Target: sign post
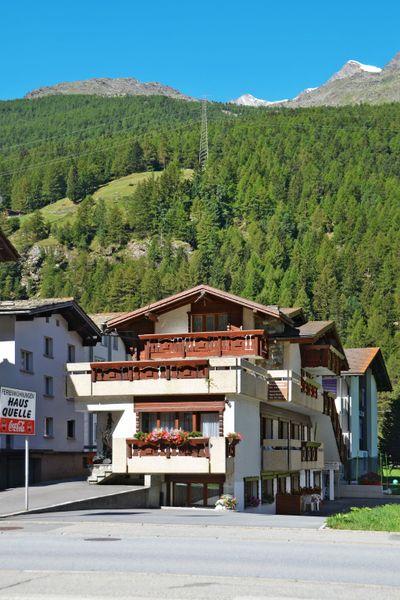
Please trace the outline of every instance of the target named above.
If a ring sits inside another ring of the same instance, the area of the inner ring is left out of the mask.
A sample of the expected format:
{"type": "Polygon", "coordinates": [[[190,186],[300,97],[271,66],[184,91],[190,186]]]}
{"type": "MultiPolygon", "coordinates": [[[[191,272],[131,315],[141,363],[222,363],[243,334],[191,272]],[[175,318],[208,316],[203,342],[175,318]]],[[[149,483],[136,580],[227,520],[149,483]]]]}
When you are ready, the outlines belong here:
{"type": "Polygon", "coordinates": [[[35,420],[36,398],[36,392],[5,387],[0,387],[0,433],[11,435],[21,435],[25,436],[25,510],[29,510],[29,436],[35,435],[35,420]]]}

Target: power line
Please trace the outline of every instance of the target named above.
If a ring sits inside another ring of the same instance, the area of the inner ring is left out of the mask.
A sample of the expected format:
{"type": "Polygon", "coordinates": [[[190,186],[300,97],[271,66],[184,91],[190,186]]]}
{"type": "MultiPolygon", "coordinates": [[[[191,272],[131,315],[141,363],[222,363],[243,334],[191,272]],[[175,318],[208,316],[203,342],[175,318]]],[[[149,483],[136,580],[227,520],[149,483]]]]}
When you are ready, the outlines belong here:
{"type": "MultiPolygon", "coordinates": [[[[18,169],[0,172],[0,177],[3,176],[12,175],[18,173],[23,173],[27,171],[51,164],[55,164],[62,161],[72,159],[78,158],[82,156],[86,156],[106,149],[110,149],[109,141],[107,141],[106,145],[101,147],[97,146],[93,149],[85,152],[81,152],[68,155],[40,162],[26,167],[22,167],[18,169]]],[[[125,145],[129,144],[133,141],[129,139],[118,143],[114,144],[113,148],[121,147],[125,145]]],[[[194,121],[193,122],[182,124],[178,129],[182,129],[191,126],[199,124],[194,121]]],[[[211,122],[222,121],[226,119],[215,119],[211,122]]],[[[174,129],[177,130],[176,126],[174,129]]]]}
{"type": "Polygon", "coordinates": [[[199,165],[201,170],[204,170],[208,159],[208,133],[207,110],[207,99],[202,100],[201,121],[200,143],[199,156],[199,165]]]}

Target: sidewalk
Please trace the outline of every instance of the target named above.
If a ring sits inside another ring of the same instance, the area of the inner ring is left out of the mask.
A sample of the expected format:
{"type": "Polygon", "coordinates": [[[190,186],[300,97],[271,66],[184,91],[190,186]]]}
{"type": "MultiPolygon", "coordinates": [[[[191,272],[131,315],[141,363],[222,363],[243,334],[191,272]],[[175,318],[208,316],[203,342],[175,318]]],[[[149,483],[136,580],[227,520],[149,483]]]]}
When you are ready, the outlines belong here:
{"type": "MultiPolygon", "coordinates": [[[[99,508],[108,506],[112,508],[113,503],[117,502],[127,509],[129,502],[129,498],[125,499],[121,496],[138,492],[146,492],[146,488],[142,486],[126,485],[90,485],[84,480],[65,480],[59,481],[46,482],[30,486],[29,491],[29,512],[45,509],[52,509],[67,510],[85,508],[84,504],[90,505],[91,508],[96,508],[97,503],[99,508]]],[[[0,491],[0,517],[21,513],[25,513],[25,487],[18,487],[0,491]]]]}

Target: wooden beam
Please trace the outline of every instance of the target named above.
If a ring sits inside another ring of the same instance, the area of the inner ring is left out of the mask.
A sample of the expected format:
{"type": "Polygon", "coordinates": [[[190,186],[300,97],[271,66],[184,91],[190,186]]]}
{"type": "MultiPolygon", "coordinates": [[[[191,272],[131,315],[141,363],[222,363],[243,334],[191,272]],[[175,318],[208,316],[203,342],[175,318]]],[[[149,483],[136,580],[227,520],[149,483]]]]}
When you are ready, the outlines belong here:
{"type": "Polygon", "coordinates": [[[158,317],[153,313],[149,311],[145,313],[145,317],[149,320],[153,322],[158,322],[158,317]]]}

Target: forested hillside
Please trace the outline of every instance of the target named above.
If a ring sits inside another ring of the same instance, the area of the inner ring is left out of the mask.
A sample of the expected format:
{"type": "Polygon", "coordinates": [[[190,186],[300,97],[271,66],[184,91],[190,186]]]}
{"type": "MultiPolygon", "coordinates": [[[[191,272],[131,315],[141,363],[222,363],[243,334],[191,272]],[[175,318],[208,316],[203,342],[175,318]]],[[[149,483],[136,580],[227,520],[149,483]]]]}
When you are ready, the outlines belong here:
{"type": "Polygon", "coordinates": [[[22,220],[3,218],[2,223],[25,254],[21,266],[1,267],[1,297],[39,294],[43,296],[75,296],[88,311],[127,310],[203,281],[268,304],[302,305],[311,317],[336,320],[346,345],[382,345],[392,376],[397,376],[400,359],[400,238],[400,105],[394,105],[291,110],[231,109],[221,105],[210,105],[210,157],[204,173],[196,170],[199,134],[199,105],[162,98],[53,98],[0,103],[1,153],[0,190],[5,206],[28,212],[66,196],[78,204],[72,217],[49,224],[39,211],[22,220]],[[103,183],[133,171],[164,171],[156,176],[149,175],[112,206],[92,193],[103,183]],[[194,169],[192,177],[182,169],[194,169]]]}

